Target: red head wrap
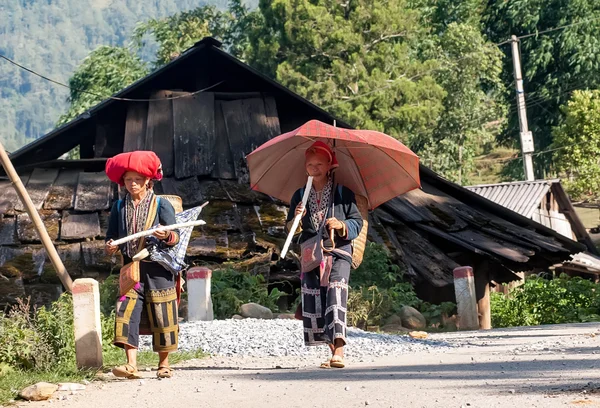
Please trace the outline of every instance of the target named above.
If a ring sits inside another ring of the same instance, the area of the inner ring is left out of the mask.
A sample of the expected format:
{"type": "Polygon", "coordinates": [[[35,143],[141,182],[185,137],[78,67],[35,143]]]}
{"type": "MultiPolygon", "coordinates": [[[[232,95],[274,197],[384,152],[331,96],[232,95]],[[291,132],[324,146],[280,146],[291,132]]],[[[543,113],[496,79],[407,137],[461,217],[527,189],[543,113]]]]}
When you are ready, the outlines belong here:
{"type": "Polygon", "coordinates": [[[151,151],[134,151],[132,152],[122,153],[108,159],[106,165],[105,170],[107,175],[110,180],[120,185],[124,185],[123,178],[124,174],[129,171],[133,171],[151,179],[157,180],[161,180],[163,176],[161,162],[157,155],[151,151]]]}
{"type": "Polygon", "coordinates": [[[305,154],[307,158],[311,154],[319,154],[324,156],[328,158],[329,162],[333,168],[339,167],[339,165],[335,154],[329,145],[321,141],[316,141],[307,149],[305,154]]]}

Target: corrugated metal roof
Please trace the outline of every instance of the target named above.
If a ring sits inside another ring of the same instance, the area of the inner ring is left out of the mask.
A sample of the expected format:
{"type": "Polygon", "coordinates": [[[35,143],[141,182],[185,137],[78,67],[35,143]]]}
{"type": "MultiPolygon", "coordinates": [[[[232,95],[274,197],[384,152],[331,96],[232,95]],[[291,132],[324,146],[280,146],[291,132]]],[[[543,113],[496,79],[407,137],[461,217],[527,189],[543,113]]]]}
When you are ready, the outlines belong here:
{"type": "Polygon", "coordinates": [[[543,198],[550,189],[553,183],[560,182],[556,179],[551,180],[542,180],[532,181],[512,182],[470,186],[464,187],[494,202],[520,214],[530,219],[534,212],[538,207],[543,198]]]}

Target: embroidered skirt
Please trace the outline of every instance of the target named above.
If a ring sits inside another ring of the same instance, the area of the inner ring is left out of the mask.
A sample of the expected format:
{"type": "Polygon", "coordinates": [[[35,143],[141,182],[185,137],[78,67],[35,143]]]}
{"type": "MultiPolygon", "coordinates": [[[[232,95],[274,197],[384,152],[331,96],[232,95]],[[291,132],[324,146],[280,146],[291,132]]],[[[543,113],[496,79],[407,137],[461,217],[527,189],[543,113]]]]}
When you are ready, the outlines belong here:
{"type": "Polygon", "coordinates": [[[178,315],[177,294],[173,274],[155,262],[140,262],[140,283],[139,288],[130,290],[125,297],[118,300],[117,307],[114,345],[123,348],[127,345],[137,348],[139,344],[139,334],[151,334],[153,338],[153,348],[155,352],[169,352],[176,351],[178,346],[178,315]]]}
{"type": "Polygon", "coordinates": [[[351,266],[346,259],[334,259],[327,286],[321,286],[319,267],[303,274],[301,282],[302,311],[305,345],[310,346],[325,344],[331,344],[337,339],[342,339],[346,344],[346,318],[348,295],[348,285],[351,266]]]}

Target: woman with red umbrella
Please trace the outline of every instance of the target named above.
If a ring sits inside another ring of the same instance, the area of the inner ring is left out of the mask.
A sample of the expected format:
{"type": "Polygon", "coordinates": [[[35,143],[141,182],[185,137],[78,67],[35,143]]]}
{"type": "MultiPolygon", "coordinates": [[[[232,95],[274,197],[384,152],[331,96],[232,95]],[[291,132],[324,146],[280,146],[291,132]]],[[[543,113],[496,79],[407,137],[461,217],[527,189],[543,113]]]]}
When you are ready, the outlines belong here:
{"type": "Polygon", "coordinates": [[[300,234],[302,272],[301,277],[302,313],[305,344],[309,346],[328,344],[332,352],[332,358],[320,366],[324,368],[334,367],[341,368],[345,366],[343,349],[346,343],[346,324],[348,289],[352,259],[352,248],[351,241],[357,237],[363,225],[363,220],[357,206],[354,193],[346,187],[335,184],[333,174],[338,165],[335,155],[329,146],[318,140],[305,152],[305,168],[308,175],[314,177],[306,206],[302,204],[303,189],[297,190],[291,200],[291,208],[296,209],[288,214],[287,225],[288,230],[292,228],[293,220],[297,215],[302,214],[300,234]]]}

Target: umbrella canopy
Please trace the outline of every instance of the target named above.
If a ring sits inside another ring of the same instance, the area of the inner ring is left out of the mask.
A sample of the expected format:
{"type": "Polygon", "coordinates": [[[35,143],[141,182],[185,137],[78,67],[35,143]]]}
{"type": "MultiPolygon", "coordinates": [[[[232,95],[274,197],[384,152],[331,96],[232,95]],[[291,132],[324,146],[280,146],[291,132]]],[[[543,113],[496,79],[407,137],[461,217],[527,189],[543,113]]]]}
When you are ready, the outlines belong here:
{"type": "Polygon", "coordinates": [[[355,194],[365,196],[369,203],[369,208],[373,209],[395,197],[409,191],[420,187],[418,156],[397,140],[381,132],[365,130],[351,130],[332,126],[316,120],[312,120],[294,130],[274,138],[262,145],[247,156],[251,188],[288,203],[296,190],[306,184],[305,159],[305,152],[315,141],[320,140],[331,145],[336,154],[340,166],[335,172],[335,181],[351,189],[355,194]]]}

